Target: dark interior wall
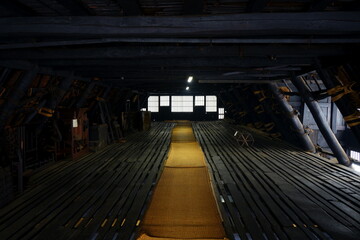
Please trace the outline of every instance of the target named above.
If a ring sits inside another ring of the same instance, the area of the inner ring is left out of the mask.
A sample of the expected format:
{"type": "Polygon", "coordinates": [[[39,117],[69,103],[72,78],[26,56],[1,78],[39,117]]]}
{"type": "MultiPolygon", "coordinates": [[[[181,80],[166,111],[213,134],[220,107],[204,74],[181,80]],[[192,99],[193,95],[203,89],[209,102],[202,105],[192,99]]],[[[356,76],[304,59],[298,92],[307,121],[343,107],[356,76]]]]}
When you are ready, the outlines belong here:
{"type": "Polygon", "coordinates": [[[218,112],[206,112],[204,106],[194,106],[194,111],[192,112],[171,112],[171,107],[160,107],[160,108],[158,113],[152,113],[152,120],[155,121],[177,120],[181,120],[200,121],[209,121],[218,120],[218,112]]]}

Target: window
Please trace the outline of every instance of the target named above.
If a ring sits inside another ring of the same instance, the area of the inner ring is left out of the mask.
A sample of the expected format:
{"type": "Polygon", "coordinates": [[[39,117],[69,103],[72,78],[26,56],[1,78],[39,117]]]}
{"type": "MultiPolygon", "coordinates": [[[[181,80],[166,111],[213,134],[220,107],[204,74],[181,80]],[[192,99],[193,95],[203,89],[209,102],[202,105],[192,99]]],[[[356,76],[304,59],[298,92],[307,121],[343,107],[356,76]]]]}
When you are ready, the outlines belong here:
{"type": "Polygon", "coordinates": [[[350,157],[355,160],[358,161],[360,161],[360,152],[355,151],[351,150],[350,151],[350,157]]]}
{"type": "Polygon", "coordinates": [[[72,126],[73,128],[77,128],[78,126],[78,119],[73,119],[72,122],[72,126]]]}
{"type": "Polygon", "coordinates": [[[206,96],[206,112],[217,112],[217,97],[215,96],[206,96]]]}
{"type": "Polygon", "coordinates": [[[160,96],[160,106],[170,106],[170,97],[168,96],[160,96]]]}
{"type": "Polygon", "coordinates": [[[205,106],[205,97],[203,96],[195,96],[195,106],[205,106]]]}
{"type": "Polygon", "coordinates": [[[219,108],[218,111],[218,115],[219,113],[218,118],[219,119],[224,119],[224,112],[225,114],[224,108],[219,108]]]}
{"type": "Polygon", "coordinates": [[[172,96],[171,99],[171,111],[174,112],[193,112],[193,96],[172,96]]]}
{"type": "Polygon", "coordinates": [[[149,96],[148,101],[148,111],[155,112],[159,112],[159,96],[149,96]]]}

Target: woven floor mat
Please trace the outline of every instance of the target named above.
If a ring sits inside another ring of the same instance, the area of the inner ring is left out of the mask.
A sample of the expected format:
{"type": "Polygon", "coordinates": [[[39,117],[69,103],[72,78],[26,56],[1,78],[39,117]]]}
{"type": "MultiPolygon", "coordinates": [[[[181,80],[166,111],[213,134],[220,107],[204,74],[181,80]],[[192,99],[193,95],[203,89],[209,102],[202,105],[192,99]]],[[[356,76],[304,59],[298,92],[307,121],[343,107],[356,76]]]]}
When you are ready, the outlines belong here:
{"type": "Polygon", "coordinates": [[[191,143],[172,143],[171,146],[169,156],[166,162],[165,166],[170,167],[202,167],[206,166],[205,159],[202,151],[198,143],[197,142],[193,142],[191,143]]]}
{"type": "Polygon", "coordinates": [[[212,238],[208,238],[204,239],[204,238],[199,239],[179,238],[161,238],[149,236],[147,234],[143,234],[137,239],[140,240],[228,240],[227,238],[223,238],[219,239],[219,238],[216,239],[212,238]]]}
{"type": "Polygon", "coordinates": [[[209,174],[207,169],[204,155],[194,136],[191,123],[185,122],[183,124],[174,128],[172,134],[172,142],[170,152],[162,174],[153,194],[151,202],[142,222],[140,231],[142,234],[138,239],[160,240],[183,239],[221,240],[225,238],[225,233],[211,187],[209,174]]]}

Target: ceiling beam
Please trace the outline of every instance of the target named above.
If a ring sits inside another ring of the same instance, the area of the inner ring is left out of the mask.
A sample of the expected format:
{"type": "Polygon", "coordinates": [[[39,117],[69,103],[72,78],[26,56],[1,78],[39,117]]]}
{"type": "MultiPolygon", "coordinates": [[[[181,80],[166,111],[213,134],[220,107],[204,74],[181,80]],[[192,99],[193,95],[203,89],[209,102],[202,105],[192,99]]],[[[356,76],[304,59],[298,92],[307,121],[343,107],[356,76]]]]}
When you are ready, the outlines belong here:
{"type": "Polygon", "coordinates": [[[209,44],[309,44],[331,44],[360,43],[360,38],[350,37],[349,36],[340,38],[340,35],[339,38],[315,38],[311,37],[307,38],[263,38],[265,37],[259,38],[133,38],[129,37],[119,38],[109,38],[87,39],[74,40],[50,41],[26,42],[14,43],[12,42],[0,44],[0,49],[9,49],[34,48],[60,46],[89,45],[98,44],[121,43],[191,43],[198,44],[196,43],[209,44]]]}
{"type": "Polygon", "coordinates": [[[271,0],[249,0],[247,5],[246,7],[246,11],[249,12],[261,12],[267,5],[270,1],[271,0]]]}
{"type": "Polygon", "coordinates": [[[36,37],[44,36],[61,37],[141,37],[171,37],[175,36],[182,37],[221,37],[226,36],[230,37],[239,36],[282,36],[286,37],[290,35],[294,36],[325,35],[331,36],[353,34],[360,34],[360,14],[357,12],[320,12],[316,14],[310,13],[260,13],[229,15],[207,16],[175,17],[104,17],[100,16],[82,17],[40,17],[0,18],[0,36],[5,37],[23,37],[27,36],[36,37]]]}
{"type": "Polygon", "coordinates": [[[121,77],[125,79],[140,79],[153,80],[165,78],[169,78],[178,79],[181,81],[186,80],[189,75],[193,75],[197,78],[213,77],[227,79],[247,78],[251,77],[256,78],[270,78],[289,77],[290,73],[285,72],[279,73],[246,73],[229,75],[225,75],[224,72],[208,72],[210,71],[202,72],[196,71],[188,72],[166,71],[162,71],[150,72],[141,70],[137,72],[109,71],[103,70],[93,70],[89,69],[86,71],[76,71],[77,74],[82,76],[89,77],[95,77],[93,76],[108,78],[117,77],[121,77]]]}
{"type": "Polygon", "coordinates": [[[62,49],[30,49],[8,50],[0,50],[0,58],[3,59],[100,59],[136,58],[147,57],[234,57],[262,57],[266,56],[279,57],[306,57],[329,56],[335,56],[351,54],[355,54],[356,49],[343,46],[322,46],[316,45],[312,46],[306,45],[293,45],[289,46],[283,45],[255,45],[253,46],[167,46],[132,46],[96,48],[62,49]]]}
{"type": "MultiPolygon", "coordinates": [[[[159,59],[140,59],[130,60],[124,59],[120,60],[92,59],[89,60],[85,59],[63,60],[55,60],[38,61],[39,65],[44,66],[62,67],[69,66],[108,66],[121,67],[119,66],[128,67],[137,67],[140,69],[143,67],[160,67],[158,66],[167,67],[226,67],[245,68],[254,67],[258,68],[265,67],[290,66],[304,66],[313,65],[315,62],[314,58],[277,58],[275,61],[268,58],[248,58],[245,60],[240,57],[205,58],[171,58],[167,57],[159,59]]],[[[4,60],[4,62],[8,62],[11,60],[4,60]]]]}
{"type": "Polygon", "coordinates": [[[245,80],[247,79],[239,80],[227,80],[224,79],[220,80],[200,80],[197,82],[204,84],[225,84],[238,83],[236,84],[243,83],[250,83],[261,84],[265,84],[277,82],[279,82],[282,80],[245,80]]]}

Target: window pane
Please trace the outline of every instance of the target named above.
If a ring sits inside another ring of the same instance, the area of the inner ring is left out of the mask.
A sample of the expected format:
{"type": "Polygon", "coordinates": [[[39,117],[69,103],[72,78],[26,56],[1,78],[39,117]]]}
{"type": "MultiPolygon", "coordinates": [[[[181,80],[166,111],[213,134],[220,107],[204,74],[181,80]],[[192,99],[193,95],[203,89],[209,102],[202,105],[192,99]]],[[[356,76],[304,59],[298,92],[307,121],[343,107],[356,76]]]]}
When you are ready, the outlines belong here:
{"type": "Polygon", "coordinates": [[[160,106],[170,106],[170,97],[168,96],[160,96],[160,106]]]}
{"type": "Polygon", "coordinates": [[[193,112],[193,96],[172,96],[171,99],[171,111],[174,112],[193,112]]]}
{"type": "Polygon", "coordinates": [[[217,97],[215,96],[206,96],[206,112],[217,112],[217,97]]]}
{"type": "Polygon", "coordinates": [[[149,96],[148,99],[148,111],[155,112],[159,112],[159,96],[149,96]]]}
{"type": "Polygon", "coordinates": [[[195,96],[195,106],[205,106],[205,97],[203,96],[195,96]]]}
{"type": "Polygon", "coordinates": [[[360,161],[360,152],[355,151],[351,150],[350,153],[350,157],[358,161],[360,161]]]}

